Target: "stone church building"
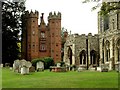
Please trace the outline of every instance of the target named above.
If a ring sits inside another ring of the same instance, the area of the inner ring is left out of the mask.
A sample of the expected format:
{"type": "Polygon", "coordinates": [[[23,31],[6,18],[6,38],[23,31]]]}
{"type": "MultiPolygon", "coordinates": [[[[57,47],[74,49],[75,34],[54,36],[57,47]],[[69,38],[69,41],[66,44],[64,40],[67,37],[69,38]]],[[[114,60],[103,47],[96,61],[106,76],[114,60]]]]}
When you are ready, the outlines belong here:
{"type": "Polygon", "coordinates": [[[43,12],[40,18],[40,24],[38,24],[38,21],[39,15],[38,11],[32,12],[26,11],[24,15],[23,16],[23,23],[22,40],[22,58],[27,59],[25,60],[29,60],[31,61],[32,59],[44,57],[51,57],[53,58],[55,63],[59,61],[61,61],[61,13],[59,12],[56,14],[54,11],[54,15],[51,11],[49,14],[48,19],[48,24],[45,23],[44,18],[44,14],[43,12]]]}
{"type": "Polygon", "coordinates": [[[103,64],[108,64],[109,68],[109,70],[111,70],[115,69],[116,66],[120,60],[120,10],[111,10],[107,17],[102,17],[98,11],[98,34],[92,35],[90,32],[88,35],[82,34],[83,35],[75,34],[71,34],[67,36],[66,42],[64,46],[64,62],[69,65],[83,66],[84,67],[87,69],[92,66],[93,67],[101,66],[103,64]]]}

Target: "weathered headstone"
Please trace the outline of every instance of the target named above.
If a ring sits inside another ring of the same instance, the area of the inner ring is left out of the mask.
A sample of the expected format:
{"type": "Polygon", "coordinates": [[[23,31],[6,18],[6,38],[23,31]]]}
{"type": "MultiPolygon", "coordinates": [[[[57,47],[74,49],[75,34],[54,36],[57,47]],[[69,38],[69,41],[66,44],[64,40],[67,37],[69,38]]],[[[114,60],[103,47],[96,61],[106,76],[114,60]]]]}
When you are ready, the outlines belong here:
{"type": "Polygon", "coordinates": [[[13,70],[22,74],[29,74],[29,69],[32,65],[30,61],[27,61],[24,59],[20,60],[15,60],[13,64],[13,70]]]}
{"type": "Polygon", "coordinates": [[[0,64],[0,67],[3,68],[3,64],[0,64]]]}
{"type": "Polygon", "coordinates": [[[44,63],[42,61],[38,61],[40,62],[37,62],[36,66],[37,64],[36,68],[37,66],[37,71],[43,71],[44,69],[44,63]]]}
{"type": "Polygon", "coordinates": [[[22,67],[27,65],[27,61],[23,59],[24,60],[20,60],[21,66],[22,67]]]}
{"type": "Polygon", "coordinates": [[[62,67],[60,65],[62,64],[58,63],[57,62],[57,67],[62,67]]]}
{"type": "Polygon", "coordinates": [[[15,60],[13,64],[13,71],[16,72],[20,72],[19,65],[20,67],[20,61],[19,60],[15,60]]]}
{"type": "Polygon", "coordinates": [[[101,72],[102,70],[102,68],[101,67],[97,67],[97,71],[101,72]]]}
{"type": "Polygon", "coordinates": [[[21,74],[24,74],[22,75],[27,74],[27,67],[23,66],[22,68],[21,66],[21,74]]]}

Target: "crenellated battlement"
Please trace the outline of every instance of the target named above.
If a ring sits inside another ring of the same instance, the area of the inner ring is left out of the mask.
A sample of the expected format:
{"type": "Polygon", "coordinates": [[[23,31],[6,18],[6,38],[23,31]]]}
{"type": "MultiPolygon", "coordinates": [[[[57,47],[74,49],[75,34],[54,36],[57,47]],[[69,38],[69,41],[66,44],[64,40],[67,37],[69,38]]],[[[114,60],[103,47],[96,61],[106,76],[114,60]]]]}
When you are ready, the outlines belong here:
{"type": "Polygon", "coordinates": [[[99,35],[97,34],[92,35],[92,33],[88,33],[88,35],[84,34],[78,35],[80,34],[77,33],[69,35],[70,36],[77,37],[75,38],[79,37],[83,38],[84,37],[93,37],[98,38],[99,35]]]}
{"type": "Polygon", "coordinates": [[[54,14],[51,12],[50,11],[48,18],[48,20],[53,19],[61,19],[61,13],[59,11],[58,13],[54,12],[54,14]]]}
{"type": "Polygon", "coordinates": [[[27,12],[26,10],[24,16],[27,18],[39,18],[39,12],[35,10],[35,11],[34,13],[31,9],[30,13],[27,9],[27,12]]]}

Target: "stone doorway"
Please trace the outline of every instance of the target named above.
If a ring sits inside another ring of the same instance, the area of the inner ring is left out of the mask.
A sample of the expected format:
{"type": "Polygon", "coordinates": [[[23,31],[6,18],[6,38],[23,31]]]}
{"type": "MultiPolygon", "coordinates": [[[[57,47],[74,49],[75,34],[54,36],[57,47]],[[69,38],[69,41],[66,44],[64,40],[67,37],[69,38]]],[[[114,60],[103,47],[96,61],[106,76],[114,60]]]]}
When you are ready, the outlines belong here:
{"type": "Polygon", "coordinates": [[[69,46],[68,51],[68,56],[70,63],[71,66],[72,62],[72,50],[69,46]]]}
{"type": "Polygon", "coordinates": [[[110,42],[107,40],[105,44],[106,45],[105,48],[105,52],[106,62],[108,62],[110,57],[110,42]]]}
{"type": "Polygon", "coordinates": [[[83,49],[80,53],[80,65],[86,65],[86,51],[84,50],[83,49]]]}
{"type": "Polygon", "coordinates": [[[96,64],[97,56],[97,54],[95,50],[91,50],[90,53],[90,62],[91,66],[92,64],[96,64]]]}

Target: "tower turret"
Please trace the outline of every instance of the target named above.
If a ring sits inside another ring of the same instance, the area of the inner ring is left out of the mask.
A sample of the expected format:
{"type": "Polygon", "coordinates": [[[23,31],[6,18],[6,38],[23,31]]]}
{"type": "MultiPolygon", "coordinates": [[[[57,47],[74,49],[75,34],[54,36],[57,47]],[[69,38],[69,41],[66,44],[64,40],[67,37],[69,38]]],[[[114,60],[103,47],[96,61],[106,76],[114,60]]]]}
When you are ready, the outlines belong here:
{"type": "Polygon", "coordinates": [[[58,11],[57,15],[55,11],[53,15],[52,12],[50,12],[48,18],[48,26],[49,24],[48,28],[49,26],[50,39],[50,43],[51,51],[50,49],[51,55],[52,58],[53,56],[55,63],[59,61],[61,61],[61,13],[59,12],[58,11]]]}
{"type": "Polygon", "coordinates": [[[21,53],[27,53],[22,55],[24,56],[22,56],[22,57],[27,60],[32,60],[34,58],[38,57],[38,18],[39,14],[38,11],[33,12],[31,9],[31,12],[27,11],[25,12],[24,16],[25,22],[25,26],[24,24],[25,31],[23,31],[24,33],[23,32],[24,36],[23,34],[23,40],[24,42],[22,44],[22,50],[23,52],[21,53]]]}
{"type": "Polygon", "coordinates": [[[55,11],[53,15],[52,12],[50,12],[48,18],[48,20],[53,19],[61,19],[61,14],[62,13],[58,12],[57,15],[55,11]]]}

